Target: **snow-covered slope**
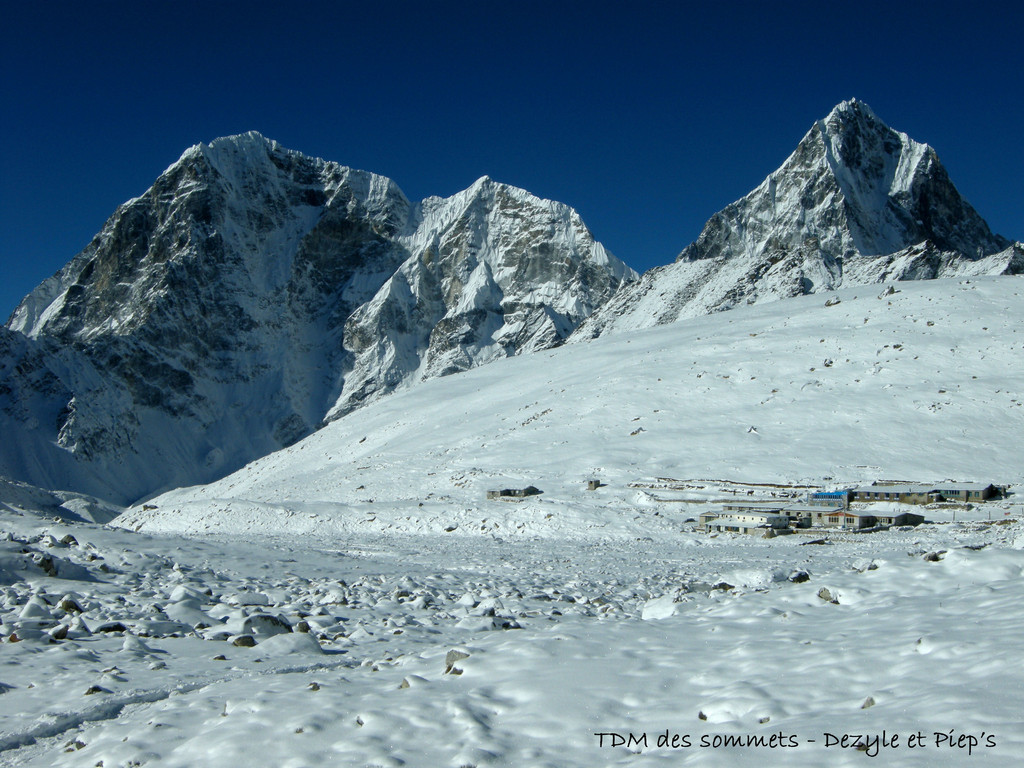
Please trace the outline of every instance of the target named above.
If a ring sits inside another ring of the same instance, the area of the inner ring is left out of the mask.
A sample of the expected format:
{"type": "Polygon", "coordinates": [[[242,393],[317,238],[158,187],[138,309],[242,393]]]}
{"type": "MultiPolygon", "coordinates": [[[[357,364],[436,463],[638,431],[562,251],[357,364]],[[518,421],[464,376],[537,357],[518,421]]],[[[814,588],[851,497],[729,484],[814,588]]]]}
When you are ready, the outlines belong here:
{"type": "Polygon", "coordinates": [[[590,318],[576,335],[586,339],[608,331],[642,328],[752,303],[882,281],[994,274],[1015,274],[1024,271],[1024,246],[993,234],[979,215],[957,192],[933,149],[885,125],[864,102],[853,100],[840,103],[825,119],[816,122],[783,165],[746,196],[712,216],[696,241],[685,248],[673,264],[652,270],[590,318]]]}
{"type": "Polygon", "coordinates": [[[396,392],[211,485],[167,493],[105,525],[67,522],[70,499],[0,482],[0,699],[0,767],[35,768],[150,765],[528,766],[542,768],[656,765],[813,768],[869,762],[906,768],[1005,768],[1024,752],[1020,715],[1024,702],[1024,512],[1020,499],[1024,421],[1024,277],[985,277],[842,289],[828,296],[806,296],[515,357],[396,392]],[[814,485],[889,479],[931,480],[947,478],[1012,484],[1009,497],[984,503],[914,507],[934,523],[867,533],[816,530],[772,538],[698,532],[692,518],[726,500],[787,498],[814,485]],[[487,489],[532,485],[544,493],[519,502],[485,499],[487,489]]]}
{"type": "Polygon", "coordinates": [[[844,289],[828,296],[806,296],[504,360],[455,378],[434,380],[357,411],[295,445],[264,458],[211,485],[173,491],[119,517],[122,526],[175,531],[342,531],[389,530],[521,533],[628,532],[649,498],[635,484],[661,478],[821,484],[897,479],[928,482],[947,478],[1010,484],[1024,480],[1024,395],[1019,384],[1024,378],[1024,282],[1018,277],[990,277],[844,289]],[[534,485],[544,493],[518,504],[485,500],[486,490],[534,485]],[[584,491],[588,478],[605,483],[598,491],[584,491]]]}
{"type": "Polygon", "coordinates": [[[23,300],[0,335],[0,418],[6,438],[0,450],[0,472],[44,487],[73,489],[124,502],[160,489],[210,480],[310,433],[329,415],[345,413],[398,387],[525,351],[556,345],[635,273],[600,247],[573,209],[484,178],[459,195],[412,205],[392,180],[290,151],[251,132],[192,147],[140,197],[121,206],[85,250],[23,300]]]}

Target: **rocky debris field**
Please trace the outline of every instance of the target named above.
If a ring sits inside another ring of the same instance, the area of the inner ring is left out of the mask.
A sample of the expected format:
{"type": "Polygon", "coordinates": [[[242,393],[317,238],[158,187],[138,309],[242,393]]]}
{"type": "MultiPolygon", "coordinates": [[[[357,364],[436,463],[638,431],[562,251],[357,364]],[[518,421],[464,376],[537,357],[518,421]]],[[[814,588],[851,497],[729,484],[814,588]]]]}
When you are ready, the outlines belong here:
{"type": "Polygon", "coordinates": [[[281,536],[252,537],[147,535],[88,523],[54,522],[25,510],[7,508],[0,533],[0,766],[264,765],[565,766],[660,764],[714,765],[727,748],[730,764],[850,765],[864,754],[827,743],[826,734],[877,734],[900,732],[904,746],[877,746],[893,765],[963,765],[967,750],[935,743],[937,733],[972,736],[971,765],[1003,765],[1024,747],[1018,714],[1024,702],[1024,680],[1019,670],[1024,526],[1012,518],[937,524],[860,536],[710,537],[680,522],[674,535],[573,538],[366,534],[343,541],[281,536]],[[906,734],[926,733],[927,748],[908,749],[906,734]],[[786,737],[785,754],[756,740],[786,737]],[[727,734],[753,743],[712,746],[727,734]],[[666,730],[678,737],[676,747],[658,745],[666,730]]]}

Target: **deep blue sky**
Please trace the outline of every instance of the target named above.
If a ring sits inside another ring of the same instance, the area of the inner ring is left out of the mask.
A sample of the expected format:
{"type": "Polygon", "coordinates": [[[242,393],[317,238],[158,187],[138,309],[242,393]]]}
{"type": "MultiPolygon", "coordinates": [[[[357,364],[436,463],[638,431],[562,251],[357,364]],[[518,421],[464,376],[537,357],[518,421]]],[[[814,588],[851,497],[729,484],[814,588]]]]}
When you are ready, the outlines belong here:
{"type": "Polygon", "coordinates": [[[411,199],[456,193],[483,174],[576,207],[599,240],[639,271],[671,261],[715,211],[745,194],[782,163],[811,125],[844,98],[862,98],[888,124],[934,146],[959,189],[998,233],[1022,240],[1024,90],[1020,43],[1024,14],[1019,3],[729,3],[474,2],[468,3],[150,1],[5,3],[0,26],[0,321],[35,286],[85,246],[118,204],[139,194],[191,144],[254,129],[292,149],[392,177],[411,199]]]}

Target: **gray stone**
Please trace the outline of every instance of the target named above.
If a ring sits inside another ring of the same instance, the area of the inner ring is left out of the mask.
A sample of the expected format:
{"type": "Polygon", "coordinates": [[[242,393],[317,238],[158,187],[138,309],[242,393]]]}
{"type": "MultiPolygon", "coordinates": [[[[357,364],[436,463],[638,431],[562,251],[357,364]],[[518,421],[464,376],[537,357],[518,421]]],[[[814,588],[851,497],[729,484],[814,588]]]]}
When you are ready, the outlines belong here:
{"type": "Polygon", "coordinates": [[[817,596],[824,601],[833,604],[840,604],[838,599],[827,587],[823,587],[818,590],[817,596]]]}
{"type": "Polygon", "coordinates": [[[448,650],[445,659],[445,667],[444,674],[450,674],[461,675],[463,671],[454,665],[459,661],[469,658],[470,654],[456,649],[448,650]]]}

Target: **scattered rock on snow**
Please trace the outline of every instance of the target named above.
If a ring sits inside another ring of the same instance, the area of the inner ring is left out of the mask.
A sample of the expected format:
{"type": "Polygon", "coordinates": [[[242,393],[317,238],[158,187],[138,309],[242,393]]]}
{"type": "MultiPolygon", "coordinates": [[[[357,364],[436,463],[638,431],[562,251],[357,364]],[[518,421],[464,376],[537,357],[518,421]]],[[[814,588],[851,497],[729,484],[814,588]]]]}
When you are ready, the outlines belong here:
{"type": "Polygon", "coordinates": [[[128,629],[124,624],[118,621],[112,621],[100,624],[99,626],[95,628],[94,632],[101,633],[126,632],[128,629]]]}
{"type": "Polygon", "coordinates": [[[228,598],[226,602],[237,605],[244,606],[269,606],[271,601],[266,594],[259,592],[254,592],[242,591],[228,598]]]}
{"type": "Polygon", "coordinates": [[[471,631],[486,631],[498,628],[494,618],[489,616],[467,616],[456,623],[456,627],[463,629],[467,629],[471,631]]]}
{"type": "Polygon", "coordinates": [[[286,633],[290,633],[293,631],[291,626],[284,617],[267,614],[256,614],[245,618],[243,624],[243,628],[241,634],[254,634],[264,636],[271,636],[286,633]]]}
{"type": "Polygon", "coordinates": [[[66,613],[82,613],[84,609],[72,595],[68,594],[61,599],[58,604],[59,608],[66,613]]]}
{"type": "Polygon", "coordinates": [[[642,620],[659,620],[667,618],[675,614],[682,606],[677,595],[669,594],[646,601],[643,606],[641,612],[641,616],[642,620]]]}
{"type": "Polygon", "coordinates": [[[422,677],[417,675],[412,674],[403,678],[402,682],[399,686],[399,689],[405,689],[422,686],[430,683],[429,681],[422,677]]]}
{"type": "Polygon", "coordinates": [[[323,650],[316,638],[311,633],[289,633],[285,634],[279,634],[261,640],[257,646],[261,653],[277,656],[295,654],[306,654],[319,655],[323,654],[323,650]]]}
{"type": "Polygon", "coordinates": [[[839,604],[838,597],[831,592],[828,588],[824,587],[818,590],[817,596],[822,600],[832,604],[839,604]]]}
{"type": "Polygon", "coordinates": [[[444,674],[450,674],[461,675],[463,671],[454,665],[459,661],[470,657],[470,653],[456,649],[452,649],[447,652],[445,659],[445,667],[444,674]]]}

